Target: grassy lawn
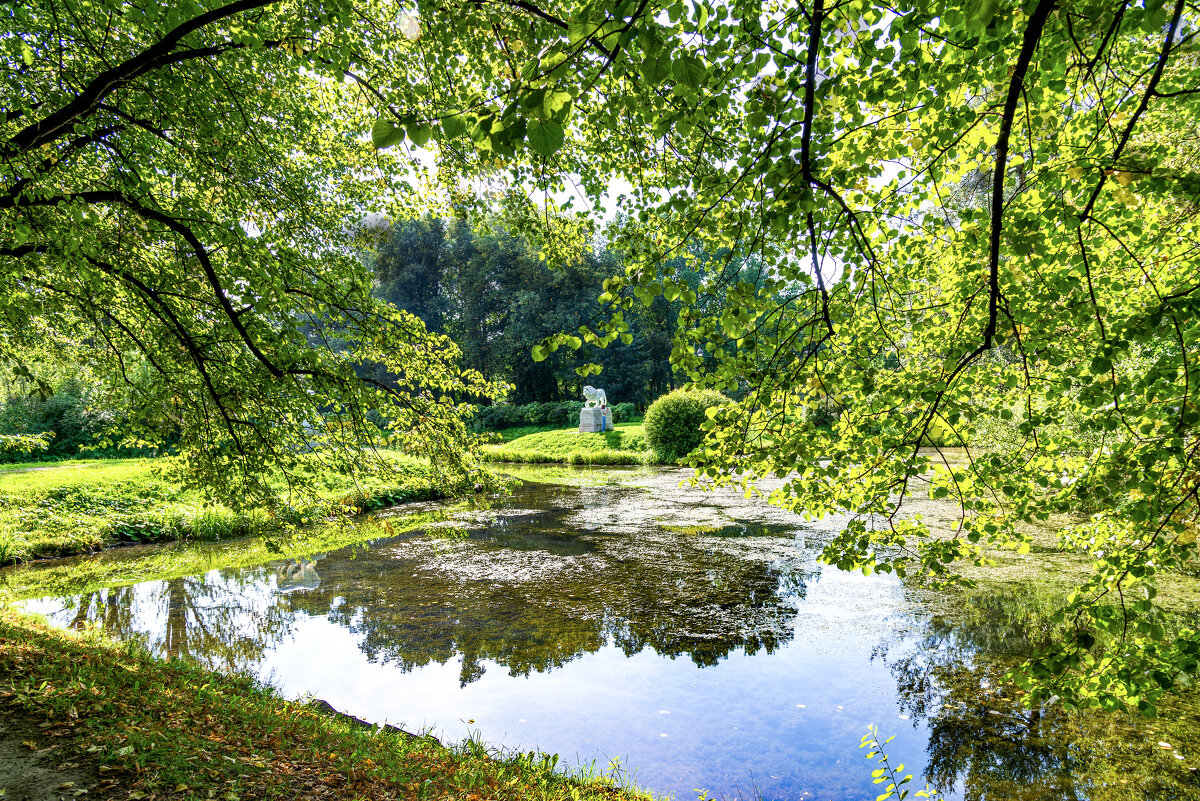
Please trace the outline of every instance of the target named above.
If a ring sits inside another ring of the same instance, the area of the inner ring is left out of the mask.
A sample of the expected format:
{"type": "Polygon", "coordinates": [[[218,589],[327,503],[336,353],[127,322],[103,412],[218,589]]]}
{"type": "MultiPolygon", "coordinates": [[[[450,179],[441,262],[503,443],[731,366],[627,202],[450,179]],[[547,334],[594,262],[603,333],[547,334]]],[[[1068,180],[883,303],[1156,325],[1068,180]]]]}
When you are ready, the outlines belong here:
{"type": "Polygon", "coordinates": [[[287,524],[303,524],[321,513],[320,502],[334,502],[363,511],[406,501],[431,499],[459,493],[469,488],[439,486],[427,462],[397,455],[390,457],[397,471],[388,477],[354,480],[339,476],[326,476],[317,500],[291,506],[287,519],[270,516],[266,511],[236,512],[224,506],[208,503],[198,492],[182,490],[156,471],[159,459],[104,460],[60,463],[56,465],[12,466],[0,470],[0,565],[33,558],[81,553],[120,543],[191,539],[211,540],[276,532],[287,524]]]}
{"type": "Polygon", "coordinates": [[[576,428],[561,428],[549,430],[538,430],[515,437],[506,437],[502,444],[483,447],[485,458],[495,462],[550,463],[617,465],[654,463],[654,458],[646,443],[642,423],[625,423],[616,425],[612,432],[580,434],[576,428]]]}
{"type": "Polygon", "coordinates": [[[152,580],[162,581],[205,573],[214,570],[258,566],[273,560],[298,558],[408,532],[442,520],[470,502],[464,499],[435,505],[419,504],[381,516],[347,520],[300,528],[285,540],[279,541],[265,537],[243,537],[217,541],[183,541],[168,543],[149,551],[138,548],[116,548],[82,558],[40,560],[10,567],[0,572],[0,601],[80,594],[106,588],[126,586],[152,580]]]}
{"type": "Polygon", "coordinates": [[[30,758],[50,753],[54,761],[73,760],[92,776],[88,797],[219,799],[227,800],[321,798],[356,799],[426,799],[580,801],[645,798],[601,778],[574,778],[552,770],[556,759],[539,754],[497,754],[474,742],[448,748],[427,737],[376,731],[324,713],[309,705],[286,701],[248,679],[211,673],[179,660],[162,661],[151,658],[135,644],[116,644],[95,633],[54,630],[31,618],[6,610],[0,611],[0,704],[8,722],[24,721],[30,758]]]}

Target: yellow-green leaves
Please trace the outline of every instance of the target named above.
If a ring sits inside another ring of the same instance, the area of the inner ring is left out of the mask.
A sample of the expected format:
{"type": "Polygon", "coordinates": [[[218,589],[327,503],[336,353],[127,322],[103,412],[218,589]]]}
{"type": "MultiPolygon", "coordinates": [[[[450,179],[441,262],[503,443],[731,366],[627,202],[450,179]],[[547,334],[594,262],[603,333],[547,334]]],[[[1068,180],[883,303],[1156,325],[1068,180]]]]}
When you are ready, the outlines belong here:
{"type": "Polygon", "coordinates": [[[385,149],[399,144],[405,140],[405,129],[389,121],[381,119],[375,122],[371,130],[372,144],[379,149],[385,149]]]}
{"type": "Polygon", "coordinates": [[[385,149],[402,143],[406,138],[418,147],[423,147],[429,140],[435,131],[430,123],[411,119],[399,124],[381,118],[373,124],[371,131],[372,144],[378,149],[385,149]]]}

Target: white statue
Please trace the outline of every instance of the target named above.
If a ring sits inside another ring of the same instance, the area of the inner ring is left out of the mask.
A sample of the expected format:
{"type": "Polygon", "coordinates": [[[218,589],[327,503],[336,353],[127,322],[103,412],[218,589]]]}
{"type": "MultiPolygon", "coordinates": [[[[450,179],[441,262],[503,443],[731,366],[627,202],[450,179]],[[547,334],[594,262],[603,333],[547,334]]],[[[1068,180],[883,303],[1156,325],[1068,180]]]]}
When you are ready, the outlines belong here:
{"type": "Polygon", "coordinates": [[[607,400],[605,391],[588,385],[583,388],[583,394],[585,401],[585,406],[591,408],[599,407],[602,408],[607,408],[607,400]]]}

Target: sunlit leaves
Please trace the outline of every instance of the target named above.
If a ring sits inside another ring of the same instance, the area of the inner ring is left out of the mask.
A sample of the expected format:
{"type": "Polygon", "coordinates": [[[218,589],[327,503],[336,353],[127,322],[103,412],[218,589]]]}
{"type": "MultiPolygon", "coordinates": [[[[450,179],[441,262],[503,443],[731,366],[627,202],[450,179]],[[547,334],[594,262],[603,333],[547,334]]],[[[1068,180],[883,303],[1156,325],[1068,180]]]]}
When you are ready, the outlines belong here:
{"type": "Polygon", "coordinates": [[[562,125],[550,120],[533,120],[527,128],[527,140],[533,151],[542,156],[548,157],[553,155],[562,147],[564,140],[564,131],[562,125]]]}
{"type": "Polygon", "coordinates": [[[384,149],[397,145],[404,141],[405,135],[405,129],[388,121],[379,119],[373,126],[371,130],[372,142],[377,149],[384,149]]]}

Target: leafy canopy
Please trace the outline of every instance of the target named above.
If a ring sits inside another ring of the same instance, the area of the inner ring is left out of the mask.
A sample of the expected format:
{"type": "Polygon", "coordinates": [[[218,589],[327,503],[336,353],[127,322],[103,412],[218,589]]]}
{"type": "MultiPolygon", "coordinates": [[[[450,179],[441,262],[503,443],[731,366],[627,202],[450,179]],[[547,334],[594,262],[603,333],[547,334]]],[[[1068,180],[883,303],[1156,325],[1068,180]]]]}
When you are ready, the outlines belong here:
{"type": "MultiPolygon", "coordinates": [[[[1062,546],[1091,556],[1093,571],[1060,612],[1070,635],[1015,676],[1038,700],[1057,693],[1069,704],[1154,711],[1154,699],[1196,674],[1200,636],[1165,621],[1155,600],[1157,578],[1195,565],[1200,408],[1197,404],[1197,206],[1200,196],[1194,121],[1200,117],[1200,13],[1185,0],[1136,4],[1119,0],[997,2],[648,2],[472,5],[464,16],[500,46],[501,60],[455,60],[450,23],[429,46],[433,62],[455,74],[459,91],[432,102],[441,153],[473,144],[479,174],[504,169],[510,185],[552,191],[573,183],[593,201],[619,186],[637,215],[618,232],[626,268],[606,282],[600,300],[612,314],[607,323],[547,340],[533,352],[536,359],[577,340],[611,342],[624,332],[623,313],[658,296],[684,300],[672,362],[694,382],[742,397],[715,417],[701,470],[713,482],[741,484],[769,474],[788,478],[774,500],[813,515],[849,513],[852,522],[824,553],[837,566],[948,578],[956,560],[984,560],[983,546],[1028,549],[1022,524],[1082,511],[1093,515],[1062,530],[1062,546]],[[754,254],[772,279],[752,285],[715,269],[697,291],[661,265],[699,243],[708,251],[754,254]],[[950,499],[962,510],[954,531],[935,533],[903,511],[903,500],[917,493],[950,499]],[[970,443],[962,458],[944,460],[923,446],[946,439],[970,443]],[[812,411],[833,402],[842,410],[835,427],[818,426],[812,411]]],[[[439,9],[422,7],[423,19],[444,21],[439,9]]]]}
{"type": "Polygon", "coordinates": [[[21,365],[40,350],[107,375],[114,401],[134,407],[126,438],[140,445],[178,441],[186,479],[222,491],[227,501],[250,505],[275,497],[265,479],[279,470],[296,489],[321,470],[387,469],[374,448],[397,447],[430,456],[439,467],[460,472],[472,469],[457,399],[490,395],[492,388],[477,374],[460,369],[452,342],[427,332],[419,319],[372,298],[369,278],[352,251],[363,217],[403,201],[389,189],[394,181],[420,183],[421,167],[402,155],[378,154],[364,134],[377,114],[368,76],[390,62],[415,56],[409,23],[389,4],[322,3],[318,8],[273,0],[155,4],[41,0],[5,6],[0,56],[0,358],[21,365]],[[385,364],[400,380],[388,385],[357,377],[354,366],[365,361],[385,364]]]}
{"type": "MultiPolygon", "coordinates": [[[[159,415],[182,426],[190,460],[212,471],[290,463],[314,439],[349,454],[373,433],[367,413],[383,407],[410,445],[453,461],[463,440],[448,397],[488,389],[452,365],[453,348],[405,314],[370,299],[365,275],[343,255],[354,219],[395,186],[440,186],[440,199],[485,202],[497,188],[599,200],[612,186],[635,213],[616,234],[627,264],[602,287],[607,321],[542,342],[535,357],[578,342],[617,342],[633,304],[681,300],[673,363],[695,383],[739,395],[713,419],[704,472],[717,483],[789,476],[775,500],[815,515],[850,513],[853,522],[824,554],[836,565],[945,577],[956,559],[982,559],[980,546],[1027,547],[1019,524],[1085,508],[1096,516],[1063,531],[1062,545],[1091,555],[1095,570],[1062,611],[1074,634],[1017,676],[1037,700],[1056,692],[1070,704],[1141,708],[1196,673],[1200,636],[1165,623],[1153,595],[1160,574],[1193,566],[1198,507],[1197,230],[1198,9],[1186,0],[831,2],[519,0],[410,8],[378,0],[305,6],[281,0],[182,3],[149,7],[109,0],[42,0],[5,7],[0,207],[1,347],[13,359],[30,340],[54,338],[140,391],[147,435],[159,415]],[[666,265],[697,249],[756,259],[770,278],[752,284],[712,268],[697,289],[666,265]],[[962,510],[957,530],[933,535],[900,507],[916,491],[954,500],[962,510]],[[390,360],[406,384],[390,392],[352,378],[354,359],[390,360]],[[964,458],[944,465],[921,446],[947,433],[971,443],[964,458]],[[313,346],[329,336],[357,343],[350,360],[313,346]],[[842,411],[832,430],[806,411],[833,401],[842,411]]],[[[561,256],[589,228],[553,226],[542,252],[561,256]]],[[[518,221],[535,236],[543,218],[524,213],[518,221]]]]}

